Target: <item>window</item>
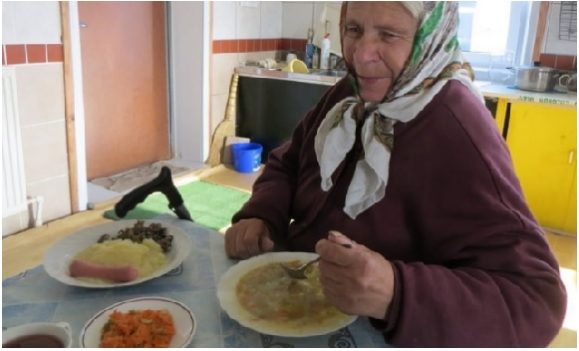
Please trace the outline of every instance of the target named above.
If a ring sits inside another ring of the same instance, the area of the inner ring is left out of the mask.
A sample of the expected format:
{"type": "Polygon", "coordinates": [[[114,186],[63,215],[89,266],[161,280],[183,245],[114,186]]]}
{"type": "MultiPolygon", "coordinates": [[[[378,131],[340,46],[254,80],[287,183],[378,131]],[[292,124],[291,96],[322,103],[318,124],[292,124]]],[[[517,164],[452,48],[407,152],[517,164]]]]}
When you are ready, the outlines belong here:
{"type": "Polygon", "coordinates": [[[505,68],[507,67],[529,63],[531,59],[530,54],[528,34],[530,30],[531,1],[513,1],[507,0],[502,2],[490,1],[459,1],[459,22],[458,39],[466,60],[470,62],[474,69],[478,80],[487,80],[505,82],[513,75],[505,68]]]}

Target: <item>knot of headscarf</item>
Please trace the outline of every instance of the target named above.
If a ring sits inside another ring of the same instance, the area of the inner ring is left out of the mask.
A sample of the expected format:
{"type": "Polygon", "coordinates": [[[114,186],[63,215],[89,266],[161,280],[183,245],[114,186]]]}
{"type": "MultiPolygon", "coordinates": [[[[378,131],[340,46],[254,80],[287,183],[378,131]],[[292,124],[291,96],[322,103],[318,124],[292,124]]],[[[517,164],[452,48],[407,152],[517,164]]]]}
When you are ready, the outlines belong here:
{"type": "Polygon", "coordinates": [[[348,97],[339,102],[328,112],[318,128],[314,143],[317,160],[320,167],[321,185],[322,190],[329,191],[333,185],[331,176],[352,148],[356,137],[356,129],[360,127],[360,136],[364,154],[357,162],[353,177],[349,184],[343,211],[353,219],[384,197],[389,175],[390,158],[395,146],[394,125],[398,122],[406,123],[415,118],[443,87],[451,79],[459,81],[469,88],[480,100],[484,101],[479,91],[472,82],[473,76],[469,64],[463,63],[457,40],[458,15],[456,2],[425,2],[425,12],[415,36],[409,60],[382,103],[378,104],[365,102],[358,96],[348,97]]]}

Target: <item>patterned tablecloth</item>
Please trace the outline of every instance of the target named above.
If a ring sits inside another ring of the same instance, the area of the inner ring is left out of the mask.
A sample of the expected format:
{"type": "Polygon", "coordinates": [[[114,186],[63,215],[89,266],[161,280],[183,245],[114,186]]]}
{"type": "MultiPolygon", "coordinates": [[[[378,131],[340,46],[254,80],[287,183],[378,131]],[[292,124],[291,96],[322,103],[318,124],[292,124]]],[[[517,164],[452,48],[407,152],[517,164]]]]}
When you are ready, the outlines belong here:
{"type": "Polygon", "coordinates": [[[388,347],[381,334],[372,327],[366,318],[359,318],[349,326],[327,335],[303,338],[292,338],[264,335],[242,326],[230,318],[220,307],[216,294],[216,287],[222,274],[236,262],[225,256],[223,235],[190,222],[179,220],[167,215],[157,218],[180,227],[190,235],[193,243],[193,250],[181,266],[164,276],[138,285],[111,289],[91,289],[68,286],[56,281],[46,274],[42,266],[37,267],[3,281],[2,318],[3,329],[31,322],[67,321],[71,326],[73,337],[73,346],[77,348],[80,333],[86,321],[100,310],[119,301],[142,296],[162,296],[180,301],[189,307],[197,319],[197,331],[189,347],[388,347]]]}

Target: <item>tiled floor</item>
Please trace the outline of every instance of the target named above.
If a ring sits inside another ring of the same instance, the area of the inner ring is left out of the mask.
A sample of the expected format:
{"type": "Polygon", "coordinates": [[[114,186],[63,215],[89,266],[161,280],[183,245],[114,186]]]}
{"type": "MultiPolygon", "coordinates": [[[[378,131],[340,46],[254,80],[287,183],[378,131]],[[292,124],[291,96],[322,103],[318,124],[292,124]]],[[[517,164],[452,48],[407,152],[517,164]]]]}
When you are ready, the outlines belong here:
{"type": "MultiPolygon", "coordinates": [[[[110,208],[103,205],[96,210],[87,211],[48,223],[41,227],[32,229],[4,238],[2,242],[3,275],[4,279],[17,273],[41,264],[44,251],[57,240],[71,233],[81,226],[94,225],[108,221],[102,217],[102,212],[110,208]],[[26,251],[26,255],[21,254],[26,251]]],[[[547,238],[560,264],[562,277],[568,291],[568,311],[562,330],[550,346],[554,347],[577,348],[577,321],[575,314],[577,303],[577,241],[575,237],[547,233],[547,238]]],[[[255,179],[261,173],[243,174],[237,173],[229,167],[219,166],[214,168],[201,170],[175,180],[176,185],[182,184],[192,180],[201,179],[215,183],[232,187],[249,192],[255,179]]]]}

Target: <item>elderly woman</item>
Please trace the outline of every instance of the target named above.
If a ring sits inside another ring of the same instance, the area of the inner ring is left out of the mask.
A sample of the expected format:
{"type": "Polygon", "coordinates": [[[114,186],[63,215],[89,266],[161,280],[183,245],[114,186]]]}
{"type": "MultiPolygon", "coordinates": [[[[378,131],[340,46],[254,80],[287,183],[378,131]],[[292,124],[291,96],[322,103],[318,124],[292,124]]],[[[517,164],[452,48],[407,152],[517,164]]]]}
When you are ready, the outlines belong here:
{"type": "Polygon", "coordinates": [[[350,75],[335,85],[305,117],[295,130],[290,141],[272,152],[263,173],[254,185],[252,197],[233,219],[234,225],[226,232],[226,250],[230,257],[245,258],[273,249],[275,243],[290,250],[315,251],[321,256],[319,267],[326,297],[344,313],[370,317],[373,325],[382,331],[387,341],[396,346],[481,346],[546,346],[560,329],[566,305],[565,291],[558,273],[558,266],[538,225],[527,207],[506,146],[467,71],[463,67],[457,40],[457,2],[350,2],[343,6],[342,49],[350,75]],[[352,243],[352,248],[342,247],[339,243],[352,243]]]}

